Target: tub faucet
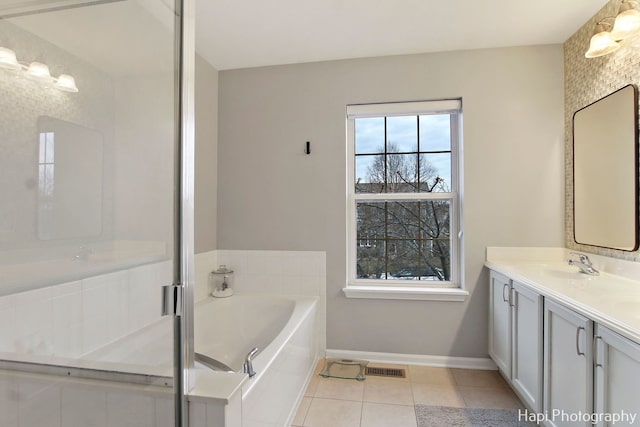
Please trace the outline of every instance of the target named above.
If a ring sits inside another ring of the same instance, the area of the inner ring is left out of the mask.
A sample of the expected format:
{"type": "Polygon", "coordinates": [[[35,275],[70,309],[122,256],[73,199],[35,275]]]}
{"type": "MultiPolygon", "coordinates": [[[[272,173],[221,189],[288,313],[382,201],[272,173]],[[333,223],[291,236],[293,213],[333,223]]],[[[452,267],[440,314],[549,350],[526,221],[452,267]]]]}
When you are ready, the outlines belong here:
{"type": "Polygon", "coordinates": [[[568,262],[569,265],[574,265],[579,267],[581,273],[595,276],[599,276],[599,271],[594,268],[590,260],[587,255],[581,254],[575,252],[571,252],[568,262]],[[571,257],[577,257],[577,260],[571,257]]]}
{"type": "Polygon", "coordinates": [[[245,361],[243,365],[243,373],[245,373],[249,375],[249,377],[252,377],[256,375],[256,373],[253,368],[252,362],[253,358],[258,351],[259,349],[255,346],[247,355],[245,359],[245,361]]]}

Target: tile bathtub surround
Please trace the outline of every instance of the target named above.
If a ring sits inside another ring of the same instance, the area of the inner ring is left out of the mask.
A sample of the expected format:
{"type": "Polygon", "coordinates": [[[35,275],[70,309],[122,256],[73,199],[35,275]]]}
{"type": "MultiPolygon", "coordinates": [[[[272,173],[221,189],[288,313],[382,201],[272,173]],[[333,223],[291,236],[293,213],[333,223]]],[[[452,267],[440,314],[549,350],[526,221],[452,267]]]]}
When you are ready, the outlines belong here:
{"type": "Polygon", "coordinates": [[[169,261],[144,265],[116,272],[88,278],[82,280],[0,297],[0,352],[42,356],[55,356],[67,358],[78,358],[158,320],[160,316],[161,297],[160,286],[172,278],[172,265],[169,261]]]}
{"type": "Polygon", "coordinates": [[[325,289],[326,271],[326,259],[325,252],[316,251],[252,251],[230,250],[217,250],[217,260],[219,265],[225,265],[234,270],[235,291],[239,293],[280,294],[315,296],[323,294],[325,289]]]}
{"type": "Polygon", "coordinates": [[[363,382],[332,378],[323,378],[318,375],[325,366],[322,359],[318,364],[291,426],[302,427],[416,427],[417,423],[414,404],[466,408],[522,409],[523,405],[497,371],[457,369],[410,365],[394,365],[370,363],[370,367],[380,367],[403,368],[407,373],[407,378],[389,378],[369,376],[363,382]]]}
{"type": "Polygon", "coordinates": [[[5,427],[29,427],[33,426],[46,427],[62,427],[108,426],[167,427],[173,425],[173,391],[169,388],[148,387],[98,381],[40,375],[0,372],[0,426],[5,427]]]}
{"type": "Polygon", "coordinates": [[[319,347],[322,352],[326,347],[326,252],[320,251],[227,250],[217,250],[198,254],[195,259],[195,301],[207,298],[212,290],[208,284],[208,276],[210,272],[216,269],[221,265],[225,265],[234,271],[233,278],[233,287],[236,294],[254,294],[316,296],[320,299],[318,307],[318,334],[320,338],[319,347]]]}

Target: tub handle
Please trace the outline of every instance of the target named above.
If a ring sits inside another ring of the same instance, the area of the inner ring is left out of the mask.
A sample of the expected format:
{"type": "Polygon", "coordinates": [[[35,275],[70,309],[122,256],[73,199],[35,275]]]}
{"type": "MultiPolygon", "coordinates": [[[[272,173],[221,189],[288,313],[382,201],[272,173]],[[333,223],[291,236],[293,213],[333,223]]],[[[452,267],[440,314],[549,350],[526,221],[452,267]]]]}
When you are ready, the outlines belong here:
{"type": "Polygon", "coordinates": [[[253,368],[252,362],[253,358],[259,350],[256,346],[246,355],[245,361],[243,365],[243,373],[245,373],[249,375],[249,377],[252,377],[256,375],[256,373],[253,368]]]}

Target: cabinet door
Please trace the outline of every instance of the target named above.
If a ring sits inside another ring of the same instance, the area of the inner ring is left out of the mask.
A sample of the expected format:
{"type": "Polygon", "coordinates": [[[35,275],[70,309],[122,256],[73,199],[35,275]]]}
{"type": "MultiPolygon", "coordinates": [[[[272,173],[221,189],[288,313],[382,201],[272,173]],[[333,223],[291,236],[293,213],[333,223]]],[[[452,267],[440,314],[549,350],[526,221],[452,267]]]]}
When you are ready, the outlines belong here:
{"type": "Polygon", "coordinates": [[[543,363],[542,351],[543,347],[543,297],[517,282],[513,281],[512,290],[512,326],[513,330],[512,337],[513,350],[512,355],[512,384],[528,408],[536,412],[542,412],[542,385],[543,373],[542,369],[543,363]]]}
{"type": "MultiPolygon", "coordinates": [[[[594,339],[596,352],[594,359],[596,366],[595,373],[596,405],[595,412],[602,414],[611,414],[636,416],[635,423],[639,423],[640,413],[640,345],[625,338],[600,325],[597,325],[594,339]]],[[[599,426],[630,426],[634,420],[627,418],[614,423],[600,420],[599,426]]]]}
{"type": "Polygon", "coordinates": [[[550,416],[544,425],[553,426],[587,426],[592,424],[580,420],[572,421],[570,414],[591,413],[593,405],[593,373],[592,352],[593,322],[584,317],[561,305],[545,299],[544,335],[544,411],[550,416]]]}
{"type": "Polygon", "coordinates": [[[511,378],[511,313],[510,301],[511,287],[511,282],[507,277],[492,271],[490,275],[490,302],[489,325],[489,354],[502,372],[507,378],[511,378]]]}

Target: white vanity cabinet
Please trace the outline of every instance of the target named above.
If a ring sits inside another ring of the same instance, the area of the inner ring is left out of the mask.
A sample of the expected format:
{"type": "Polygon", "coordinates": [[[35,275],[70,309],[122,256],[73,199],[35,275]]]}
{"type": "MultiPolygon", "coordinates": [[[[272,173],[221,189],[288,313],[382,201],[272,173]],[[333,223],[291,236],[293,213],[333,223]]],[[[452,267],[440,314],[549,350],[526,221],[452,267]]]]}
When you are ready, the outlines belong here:
{"type": "MultiPolygon", "coordinates": [[[[640,418],[640,344],[635,343],[600,325],[596,325],[594,338],[595,388],[595,413],[636,414],[640,418]]],[[[604,426],[615,425],[605,420],[598,420],[598,426],[604,426]]],[[[629,420],[623,420],[614,424],[617,425],[632,425],[629,420]]],[[[636,417],[635,423],[640,422],[636,417]]]]}
{"type": "Polygon", "coordinates": [[[491,271],[490,276],[489,341],[489,354],[503,374],[507,379],[511,379],[511,355],[512,349],[511,340],[512,336],[511,321],[511,304],[510,300],[511,288],[511,280],[504,275],[491,271]]]}
{"type": "Polygon", "coordinates": [[[503,374],[510,382],[525,404],[532,410],[538,412],[542,410],[542,307],[542,296],[532,291],[525,286],[501,274],[491,271],[490,276],[490,295],[489,353],[503,374]]]}
{"type": "Polygon", "coordinates": [[[513,280],[511,293],[512,307],[512,362],[511,377],[512,385],[526,405],[535,412],[540,412],[542,408],[543,368],[543,360],[541,356],[543,351],[543,297],[522,284],[513,280]]]}
{"type": "Polygon", "coordinates": [[[593,322],[587,318],[561,305],[546,299],[544,305],[544,400],[543,408],[546,413],[552,414],[556,411],[562,411],[567,417],[550,417],[543,423],[547,426],[585,426],[591,424],[581,420],[571,421],[569,414],[591,413],[593,408],[593,361],[592,357],[593,341],[593,322]]]}

